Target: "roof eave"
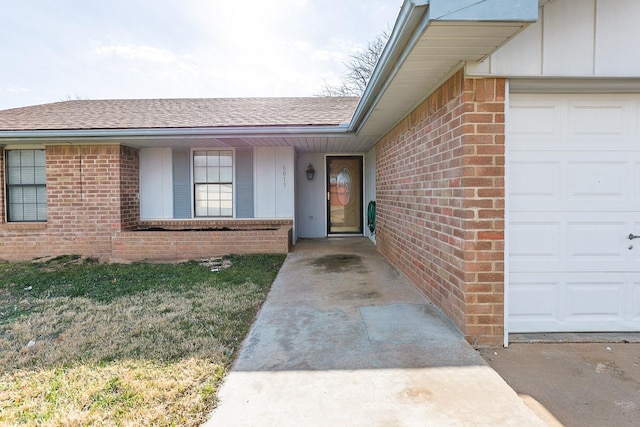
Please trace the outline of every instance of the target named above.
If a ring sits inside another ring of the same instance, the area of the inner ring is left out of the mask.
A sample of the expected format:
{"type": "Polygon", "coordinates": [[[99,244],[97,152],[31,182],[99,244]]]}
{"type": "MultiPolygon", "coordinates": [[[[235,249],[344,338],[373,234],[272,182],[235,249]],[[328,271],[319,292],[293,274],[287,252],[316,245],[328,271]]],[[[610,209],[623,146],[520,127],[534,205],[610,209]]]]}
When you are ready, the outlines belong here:
{"type": "Polygon", "coordinates": [[[335,136],[344,136],[349,133],[348,124],[317,126],[313,125],[305,126],[249,126],[227,127],[187,128],[154,128],[132,129],[96,129],[60,130],[28,130],[0,131],[0,144],[21,143],[66,142],[97,140],[106,141],[111,140],[125,142],[153,138],[158,140],[179,138],[184,139],[208,137],[214,137],[218,139],[244,137],[253,137],[257,138],[268,137],[286,137],[299,136],[303,137],[320,136],[328,137],[335,136]]]}
{"type": "MultiPolygon", "coordinates": [[[[384,97],[391,84],[401,71],[402,67],[434,23],[470,23],[479,25],[497,23],[518,23],[519,29],[505,39],[500,46],[516,33],[538,19],[538,0],[487,0],[480,2],[476,0],[405,0],[402,6],[391,35],[348,127],[356,133],[360,132],[384,97]]],[[[432,77],[425,71],[425,79],[440,83],[452,70],[464,63],[465,58],[451,59],[446,72],[436,71],[432,77]]],[[[387,131],[411,110],[407,111],[393,111],[387,127],[387,131]]],[[[424,97],[437,88],[435,83],[430,87],[424,88],[424,97]]],[[[499,46],[483,53],[482,59],[494,52],[499,46]]],[[[406,102],[407,107],[415,108],[415,102],[406,102]]]]}

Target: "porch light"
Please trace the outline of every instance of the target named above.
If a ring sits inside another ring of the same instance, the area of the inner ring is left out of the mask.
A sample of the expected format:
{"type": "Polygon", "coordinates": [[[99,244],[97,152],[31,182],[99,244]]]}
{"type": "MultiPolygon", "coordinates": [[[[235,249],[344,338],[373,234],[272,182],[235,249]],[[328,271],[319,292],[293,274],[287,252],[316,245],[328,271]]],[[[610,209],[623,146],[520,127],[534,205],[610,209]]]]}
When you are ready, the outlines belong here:
{"type": "Polygon", "coordinates": [[[315,170],[313,167],[311,163],[310,163],[306,170],[307,179],[309,180],[313,180],[315,172],[315,170]]]}

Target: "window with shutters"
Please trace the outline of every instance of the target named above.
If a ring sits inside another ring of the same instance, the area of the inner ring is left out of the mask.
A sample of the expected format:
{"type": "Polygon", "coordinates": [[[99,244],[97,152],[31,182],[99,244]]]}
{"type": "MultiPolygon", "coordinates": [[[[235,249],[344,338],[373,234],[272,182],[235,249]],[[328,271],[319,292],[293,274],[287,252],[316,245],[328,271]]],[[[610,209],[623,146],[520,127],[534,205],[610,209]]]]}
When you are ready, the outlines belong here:
{"type": "Polygon", "coordinates": [[[47,220],[46,162],[45,150],[41,149],[31,150],[6,150],[6,188],[7,220],[11,222],[43,222],[47,220]]]}
{"type": "Polygon", "coordinates": [[[194,194],[195,196],[195,217],[233,217],[233,151],[229,150],[199,150],[193,153],[194,194]]]}

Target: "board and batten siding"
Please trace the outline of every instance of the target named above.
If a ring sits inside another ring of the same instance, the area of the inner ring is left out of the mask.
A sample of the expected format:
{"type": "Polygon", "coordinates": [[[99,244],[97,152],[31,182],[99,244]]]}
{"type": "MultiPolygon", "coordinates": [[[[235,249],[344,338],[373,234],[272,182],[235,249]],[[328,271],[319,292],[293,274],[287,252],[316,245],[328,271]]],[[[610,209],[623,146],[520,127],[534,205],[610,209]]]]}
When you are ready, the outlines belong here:
{"type": "MultiPolygon", "coordinates": [[[[234,192],[234,214],[236,218],[294,218],[294,149],[290,147],[261,147],[234,149],[234,169],[235,173],[234,192]]],[[[154,148],[140,148],[140,188],[141,220],[162,219],[187,219],[192,217],[193,193],[193,185],[191,173],[192,151],[188,148],[154,148]]]]}
{"type": "Polygon", "coordinates": [[[294,218],[294,204],[295,186],[294,161],[295,153],[293,147],[257,147],[254,153],[256,157],[255,202],[255,218],[294,218]]]}
{"type": "Polygon", "coordinates": [[[538,21],[528,27],[484,61],[467,65],[467,74],[471,76],[551,77],[637,77],[640,73],[640,27],[637,23],[637,18],[640,14],[640,2],[636,0],[557,0],[543,4],[540,8],[538,21]]]}
{"type": "Polygon", "coordinates": [[[139,151],[140,172],[140,215],[142,219],[166,219],[173,218],[172,153],[172,148],[157,148],[144,148],[139,151]]]}

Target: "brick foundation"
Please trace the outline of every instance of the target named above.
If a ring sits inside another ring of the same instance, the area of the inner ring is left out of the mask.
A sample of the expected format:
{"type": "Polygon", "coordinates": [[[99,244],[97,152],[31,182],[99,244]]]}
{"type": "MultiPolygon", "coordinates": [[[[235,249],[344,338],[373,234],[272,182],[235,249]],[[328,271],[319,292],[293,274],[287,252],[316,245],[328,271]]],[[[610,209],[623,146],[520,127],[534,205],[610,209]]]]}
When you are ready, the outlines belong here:
{"type": "Polygon", "coordinates": [[[376,240],[379,251],[417,286],[455,322],[470,343],[481,346],[501,344],[503,338],[504,310],[504,135],[505,79],[468,79],[462,69],[447,81],[378,143],[376,150],[377,227],[376,240]]]}
{"type": "Polygon", "coordinates": [[[179,221],[143,221],[140,226],[148,230],[118,232],[113,238],[111,259],[116,260],[138,261],[143,260],[172,260],[205,258],[230,254],[273,253],[287,254],[292,246],[292,220],[219,220],[207,221],[181,220],[179,221]]]}

